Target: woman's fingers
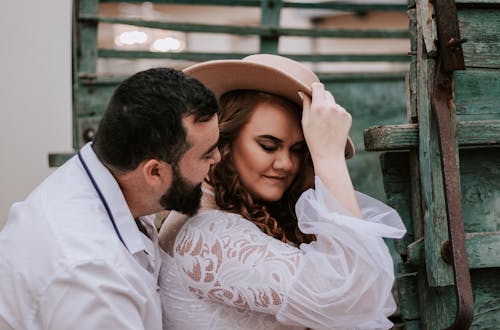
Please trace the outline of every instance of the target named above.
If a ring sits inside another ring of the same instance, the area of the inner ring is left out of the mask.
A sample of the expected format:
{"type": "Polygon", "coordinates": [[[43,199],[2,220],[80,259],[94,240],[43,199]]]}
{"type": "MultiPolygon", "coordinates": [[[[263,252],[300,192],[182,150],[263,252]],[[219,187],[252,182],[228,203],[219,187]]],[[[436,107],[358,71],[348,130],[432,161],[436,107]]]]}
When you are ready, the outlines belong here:
{"type": "Polygon", "coordinates": [[[306,121],[307,121],[309,117],[309,113],[311,108],[311,100],[310,96],[303,92],[299,91],[299,98],[300,96],[303,102],[302,121],[303,124],[305,120],[306,121]]]}
{"type": "Polygon", "coordinates": [[[325,98],[325,91],[324,86],[322,83],[316,82],[314,84],[313,82],[311,86],[312,90],[312,102],[322,102],[325,98]]]}
{"type": "Polygon", "coordinates": [[[351,120],[350,116],[345,109],[336,103],[333,95],[324,89],[324,85],[320,83],[314,83],[312,86],[312,99],[305,94],[303,98],[304,109],[302,119],[302,124],[304,135],[313,159],[325,158],[330,155],[336,155],[343,158],[345,145],[351,124],[351,120]]]}
{"type": "Polygon", "coordinates": [[[335,99],[333,95],[330,91],[325,91],[325,92],[327,99],[334,103],[336,103],[335,99]]]}

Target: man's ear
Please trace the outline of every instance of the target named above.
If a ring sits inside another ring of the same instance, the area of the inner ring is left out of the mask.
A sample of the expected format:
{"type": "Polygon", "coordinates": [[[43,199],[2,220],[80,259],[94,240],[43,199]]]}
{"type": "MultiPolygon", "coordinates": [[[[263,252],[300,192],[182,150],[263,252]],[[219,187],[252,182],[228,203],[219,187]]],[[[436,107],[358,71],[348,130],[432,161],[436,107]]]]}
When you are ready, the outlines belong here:
{"type": "Polygon", "coordinates": [[[144,162],[142,168],[142,174],[146,183],[150,186],[154,188],[158,188],[164,191],[166,186],[169,187],[172,181],[173,176],[173,172],[171,164],[154,159],[149,159],[144,162]]]}

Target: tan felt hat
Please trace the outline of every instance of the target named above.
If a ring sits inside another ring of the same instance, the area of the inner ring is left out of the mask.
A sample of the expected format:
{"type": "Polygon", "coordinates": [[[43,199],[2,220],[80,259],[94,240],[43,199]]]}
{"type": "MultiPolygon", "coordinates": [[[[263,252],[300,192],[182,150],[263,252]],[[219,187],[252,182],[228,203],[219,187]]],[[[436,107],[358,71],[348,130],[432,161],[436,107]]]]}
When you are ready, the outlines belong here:
{"type": "MultiPolygon", "coordinates": [[[[319,82],[319,78],[307,67],[300,63],[281,56],[268,54],[254,54],[246,57],[240,60],[217,60],[200,63],[191,66],[183,70],[187,74],[197,79],[213,91],[217,98],[228,92],[236,90],[256,90],[278,95],[284,97],[301,106],[302,102],[297,91],[301,91],[311,96],[311,84],[314,82],[319,82]]],[[[348,137],[345,150],[345,158],[352,158],[355,153],[355,149],[350,138],[348,137]]]]}

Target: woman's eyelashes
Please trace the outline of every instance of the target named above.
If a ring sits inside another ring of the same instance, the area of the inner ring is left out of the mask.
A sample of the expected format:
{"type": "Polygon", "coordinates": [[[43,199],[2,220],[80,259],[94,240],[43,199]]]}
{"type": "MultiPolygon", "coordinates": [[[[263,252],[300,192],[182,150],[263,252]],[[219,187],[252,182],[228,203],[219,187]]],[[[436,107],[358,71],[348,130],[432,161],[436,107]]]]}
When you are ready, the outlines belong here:
{"type": "MultiPolygon", "coordinates": [[[[265,151],[269,153],[275,152],[277,150],[281,147],[281,144],[274,144],[268,143],[258,142],[259,146],[265,151]]],[[[290,152],[298,154],[301,154],[305,153],[307,149],[306,144],[301,142],[302,143],[295,144],[291,147],[290,148],[290,152]]]]}
{"type": "Polygon", "coordinates": [[[305,142],[301,142],[292,146],[290,149],[291,152],[299,154],[303,154],[307,151],[307,147],[305,142]]]}
{"type": "Polygon", "coordinates": [[[278,146],[269,144],[265,144],[265,143],[258,142],[259,146],[265,151],[270,153],[276,151],[278,148],[278,146]]]}

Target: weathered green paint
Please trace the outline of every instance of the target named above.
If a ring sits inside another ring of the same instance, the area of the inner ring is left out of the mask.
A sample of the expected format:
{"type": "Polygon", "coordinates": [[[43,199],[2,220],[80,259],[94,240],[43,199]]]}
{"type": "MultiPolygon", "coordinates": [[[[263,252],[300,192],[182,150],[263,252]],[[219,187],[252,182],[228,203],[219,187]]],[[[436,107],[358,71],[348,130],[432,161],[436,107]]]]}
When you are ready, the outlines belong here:
{"type": "Polygon", "coordinates": [[[117,85],[102,85],[86,86],[80,85],[76,92],[74,105],[75,107],[75,111],[78,117],[99,116],[103,113],[104,109],[110,98],[116,86],[117,85]]]}
{"type": "Polygon", "coordinates": [[[448,237],[447,227],[440,159],[438,142],[437,127],[430,105],[431,92],[430,87],[433,81],[435,60],[427,57],[425,49],[423,31],[426,25],[427,18],[419,15],[422,11],[417,11],[418,42],[417,47],[417,102],[419,129],[419,162],[423,217],[424,227],[424,234],[426,238],[425,245],[427,265],[426,269],[429,286],[444,286],[453,284],[452,270],[450,266],[444,263],[439,253],[440,246],[448,237]]]}
{"type": "MultiPolygon", "coordinates": [[[[375,126],[365,129],[364,136],[365,150],[372,151],[397,150],[402,150],[418,148],[418,124],[407,124],[405,125],[393,125],[375,126]]],[[[460,146],[465,147],[495,145],[500,145],[500,120],[482,120],[480,121],[465,121],[457,123],[457,139],[460,146]]]]}
{"type": "MultiPolygon", "coordinates": [[[[461,164],[461,182],[463,213],[466,232],[471,233],[480,232],[493,232],[500,231],[500,148],[478,148],[461,150],[460,154],[461,164]]],[[[497,248],[497,254],[500,249],[500,244],[497,248]]]]}
{"type": "Polygon", "coordinates": [[[500,277],[500,269],[480,269],[471,271],[471,279],[474,297],[474,319],[471,329],[498,329],[500,322],[500,281],[498,280],[500,277]]]}
{"type": "MultiPolygon", "coordinates": [[[[280,22],[280,17],[282,5],[282,0],[263,0],[261,4],[261,25],[267,27],[271,29],[278,29],[280,22]]],[[[270,36],[260,36],[260,53],[269,53],[274,54],[278,53],[279,40],[279,36],[275,33],[270,36]]]]}
{"type": "Polygon", "coordinates": [[[326,88],[332,92],[337,102],[351,113],[353,120],[350,136],[355,146],[357,154],[354,158],[348,161],[348,165],[355,188],[381,200],[386,200],[379,163],[379,157],[377,153],[368,153],[364,151],[363,136],[363,130],[370,125],[400,123],[405,121],[405,110],[404,77],[400,74],[392,77],[387,77],[383,80],[375,75],[372,79],[354,80],[339,79],[323,77],[326,88]]]}
{"type": "MultiPolygon", "coordinates": [[[[314,9],[324,9],[356,12],[379,11],[402,11],[406,9],[406,6],[401,4],[382,3],[364,4],[358,4],[346,2],[328,2],[312,3],[308,1],[298,2],[284,2],[283,7],[291,8],[314,9]]],[[[152,0],[151,3],[166,4],[176,4],[199,5],[247,6],[253,7],[260,6],[261,1],[253,0],[152,0]]],[[[142,0],[128,0],[124,1],[118,0],[101,0],[102,3],[124,2],[131,3],[142,3],[142,0]]]]}
{"type": "MultiPolygon", "coordinates": [[[[468,70],[455,72],[455,100],[457,115],[463,115],[463,120],[468,115],[475,115],[470,117],[476,121],[477,115],[487,115],[492,114],[496,115],[500,114],[500,105],[498,100],[500,92],[500,79],[498,79],[499,71],[492,69],[470,69],[468,70]]],[[[498,31],[500,34],[500,25],[498,31]]]]}
{"type": "MultiPolygon", "coordinates": [[[[99,57],[106,58],[114,58],[137,59],[141,58],[160,59],[188,60],[191,61],[203,61],[221,59],[240,59],[254,53],[226,53],[190,52],[168,53],[163,53],[144,51],[123,51],[108,49],[99,49],[98,52],[99,57]]],[[[407,54],[288,54],[282,53],[281,55],[298,61],[309,62],[340,62],[344,61],[351,62],[408,62],[410,59],[407,54]]]]}
{"type": "Polygon", "coordinates": [[[170,30],[186,32],[219,33],[238,35],[255,35],[263,37],[291,36],[310,37],[352,38],[408,38],[408,30],[383,29],[364,30],[346,29],[324,29],[318,30],[291,28],[282,28],[277,25],[271,24],[263,24],[263,26],[250,26],[216,25],[183,23],[129,19],[109,17],[94,15],[85,15],[81,14],[79,19],[84,21],[108,23],[109,24],[123,24],[150,28],[170,30]]]}
{"type": "MultiPolygon", "coordinates": [[[[489,268],[500,267],[500,232],[487,232],[483,233],[474,233],[466,234],[467,253],[469,266],[471,269],[482,268],[489,268]]],[[[408,254],[407,263],[417,266],[423,266],[425,262],[424,244],[423,240],[418,240],[409,245],[407,250],[408,254]]]]}
{"type": "MultiPolygon", "coordinates": [[[[79,43],[78,51],[80,55],[78,63],[78,70],[85,72],[95,73],[97,65],[97,22],[78,22],[79,26],[79,43]]],[[[80,1],[80,11],[82,14],[97,15],[98,11],[98,0],[90,0],[88,1],[80,1]]]]}
{"type": "Polygon", "coordinates": [[[482,9],[471,9],[465,8],[458,11],[459,27],[462,38],[468,39],[463,45],[464,56],[466,67],[485,68],[500,68],[500,10],[482,9]]]}
{"type": "MultiPolygon", "coordinates": [[[[408,234],[414,237],[407,249],[399,247],[406,261],[397,268],[400,305],[405,328],[432,329],[442,329],[451,324],[455,313],[455,291],[449,266],[444,264],[440,257],[440,246],[447,238],[443,193],[436,134],[435,120],[430,108],[430,96],[434,77],[435,35],[431,5],[429,1],[416,1],[416,14],[409,9],[410,29],[416,29],[415,33],[410,31],[413,57],[408,78],[407,94],[409,101],[407,111],[410,124],[369,128],[365,132],[366,150],[392,150],[405,149],[409,151],[384,154],[382,163],[385,187],[388,194],[388,201],[404,215],[410,213],[413,225],[408,234]],[[409,185],[410,189],[402,189],[405,184],[409,185]],[[415,47],[412,39],[415,34],[415,47]],[[415,307],[416,300],[420,306],[415,307]]],[[[454,85],[456,112],[449,113],[453,122],[458,120],[456,146],[460,145],[460,178],[464,224],[466,232],[468,260],[471,271],[472,285],[474,292],[474,320],[471,329],[497,329],[500,318],[500,285],[498,280],[500,263],[500,176],[500,134],[498,101],[500,88],[499,56],[500,1],[473,1],[486,6],[473,6],[469,0],[466,6],[459,6],[459,18],[461,29],[461,36],[467,38],[464,48],[467,70],[455,73],[454,85]]],[[[408,243],[408,236],[401,242],[408,243]]],[[[413,1],[409,0],[409,5],[412,9],[413,1]]]]}
{"type": "Polygon", "coordinates": [[[401,314],[405,324],[412,320],[420,320],[418,291],[417,280],[417,276],[418,272],[416,267],[402,263],[399,263],[397,269],[396,284],[399,289],[398,292],[398,300],[400,304],[401,314]]]}
{"type": "Polygon", "coordinates": [[[65,163],[68,160],[75,154],[73,153],[52,153],[48,155],[48,161],[49,167],[58,167],[65,163]]]}

